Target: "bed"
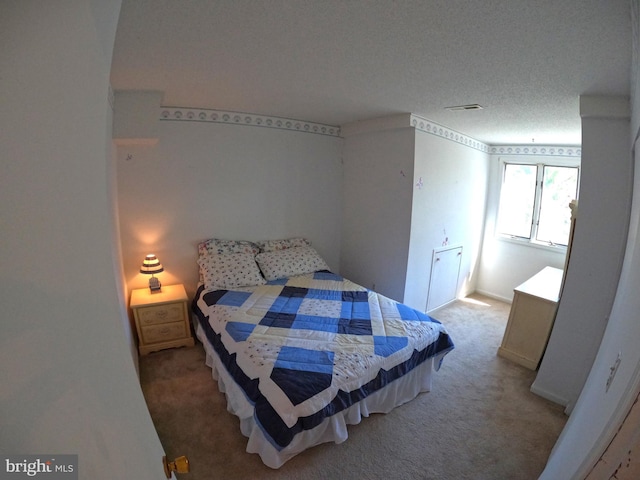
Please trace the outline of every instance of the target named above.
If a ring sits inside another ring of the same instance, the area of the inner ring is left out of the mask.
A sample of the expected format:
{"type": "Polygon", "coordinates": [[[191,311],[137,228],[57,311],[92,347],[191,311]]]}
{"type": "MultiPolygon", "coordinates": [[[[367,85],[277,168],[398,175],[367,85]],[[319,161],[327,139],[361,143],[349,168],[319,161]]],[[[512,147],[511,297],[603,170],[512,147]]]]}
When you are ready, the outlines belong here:
{"type": "Polygon", "coordinates": [[[200,282],[192,303],[195,331],[205,350],[207,363],[219,388],[227,397],[228,410],[239,418],[241,431],[248,439],[247,452],[258,454],[265,465],[277,469],[294,456],[311,447],[326,442],[341,443],[347,439],[347,425],[356,424],[372,413],[385,413],[431,389],[432,374],[439,368],[444,356],[455,347],[444,326],[427,315],[361,286],[330,271],[325,262],[305,238],[294,238],[259,243],[210,239],[199,244],[200,282]]]}

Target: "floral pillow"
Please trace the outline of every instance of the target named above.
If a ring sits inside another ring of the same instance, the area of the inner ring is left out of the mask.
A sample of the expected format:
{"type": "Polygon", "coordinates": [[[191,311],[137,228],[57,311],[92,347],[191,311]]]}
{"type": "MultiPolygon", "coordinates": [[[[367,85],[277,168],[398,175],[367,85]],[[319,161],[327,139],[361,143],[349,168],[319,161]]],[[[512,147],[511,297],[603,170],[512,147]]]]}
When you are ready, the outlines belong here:
{"type": "Polygon", "coordinates": [[[252,253],[232,253],[224,255],[201,255],[198,260],[204,284],[207,290],[223,289],[227,289],[245,286],[251,286],[262,285],[266,282],[260,271],[252,253]]]}
{"type": "Polygon", "coordinates": [[[257,244],[262,252],[266,252],[283,250],[291,248],[300,247],[304,247],[312,245],[309,241],[304,238],[298,237],[294,238],[264,241],[257,244]]]}
{"type": "Polygon", "coordinates": [[[268,281],[272,280],[315,272],[321,270],[329,270],[328,266],[315,249],[309,246],[302,246],[260,253],[255,258],[264,276],[268,281]]]}
{"type": "Polygon", "coordinates": [[[236,240],[227,240],[217,239],[208,239],[198,244],[198,252],[199,256],[208,254],[219,255],[238,253],[250,253],[254,255],[259,253],[260,249],[258,245],[252,242],[236,240]]]}

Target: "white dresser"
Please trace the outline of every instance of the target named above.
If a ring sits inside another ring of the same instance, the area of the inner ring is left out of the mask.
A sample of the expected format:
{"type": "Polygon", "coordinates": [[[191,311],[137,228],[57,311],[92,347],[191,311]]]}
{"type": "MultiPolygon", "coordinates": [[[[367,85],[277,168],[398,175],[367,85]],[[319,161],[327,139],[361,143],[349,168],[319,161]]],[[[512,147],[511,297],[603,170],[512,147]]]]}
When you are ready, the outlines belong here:
{"type": "Polygon", "coordinates": [[[514,289],[514,295],[509,317],[502,342],[498,350],[499,355],[533,370],[537,369],[544,353],[556,314],[563,276],[563,270],[551,267],[545,267],[544,269],[514,289]]]}

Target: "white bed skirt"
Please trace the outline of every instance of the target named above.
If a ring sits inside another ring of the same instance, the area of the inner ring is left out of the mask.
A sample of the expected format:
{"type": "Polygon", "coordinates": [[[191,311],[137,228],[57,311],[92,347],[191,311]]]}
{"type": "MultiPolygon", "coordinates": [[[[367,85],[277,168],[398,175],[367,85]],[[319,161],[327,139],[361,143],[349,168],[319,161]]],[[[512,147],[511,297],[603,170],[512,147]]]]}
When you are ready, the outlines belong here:
{"type": "Polygon", "coordinates": [[[243,391],[231,377],[208,341],[199,324],[195,322],[197,336],[203,344],[206,354],[206,363],[212,370],[212,378],[218,382],[218,389],[227,396],[227,410],[238,417],[242,434],[249,438],[246,449],[247,453],[257,453],[265,465],[274,469],[281,467],[284,463],[296,455],[313,446],[327,442],[342,443],[348,438],[347,425],[358,424],[362,418],[374,413],[388,413],[396,407],[413,399],[420,393],[430,391],[434,365],[439,365],[442,355],[429,359],[402,377],[393,381],[385,387],[345,410],[325,419],[322,423],[313,429],[300,432],[286,448],[278,450],[267,440],[254,418],[254,407],[247,399],[243,391]]]}

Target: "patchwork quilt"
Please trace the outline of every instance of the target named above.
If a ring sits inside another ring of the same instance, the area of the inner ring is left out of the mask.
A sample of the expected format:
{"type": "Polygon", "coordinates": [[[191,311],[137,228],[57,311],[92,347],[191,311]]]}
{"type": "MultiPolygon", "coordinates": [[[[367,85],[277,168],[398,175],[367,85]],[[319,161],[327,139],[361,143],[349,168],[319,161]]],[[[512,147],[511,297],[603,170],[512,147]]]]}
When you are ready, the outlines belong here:
{"type": "Polygon", "coordinates": [[[400,377],[430,358],[450,351],[454,346],[443,325],[425,314],[376,293],[328,271],[271,281],[256,287],[209,291],[200,286],[192,306],[209,341],[231,375],[244,391],[247,398],[255,407],[255,420],[271,443],[278,449],[286,447],[298,432],[316,427],[327,417],[346,409],[400,377]]]}

